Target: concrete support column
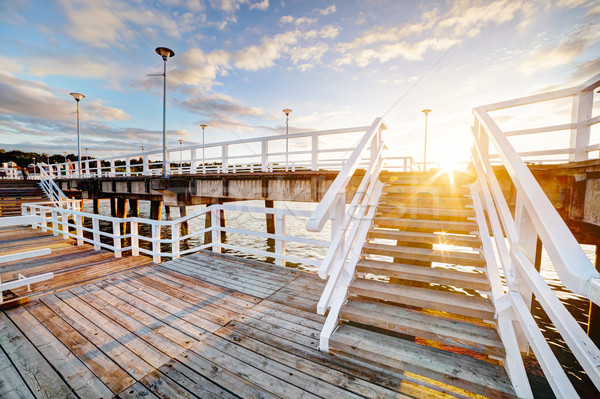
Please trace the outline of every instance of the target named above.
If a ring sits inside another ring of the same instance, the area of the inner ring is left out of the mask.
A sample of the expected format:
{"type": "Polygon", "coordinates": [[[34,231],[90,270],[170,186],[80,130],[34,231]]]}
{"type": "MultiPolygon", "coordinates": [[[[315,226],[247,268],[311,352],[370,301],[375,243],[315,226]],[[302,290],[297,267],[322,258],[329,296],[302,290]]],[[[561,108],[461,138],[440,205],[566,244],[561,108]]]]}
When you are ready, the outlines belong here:
{"type": "Polygon", "coordinates": [[[109,199],[110,203],[111,215],[112,217],[116,217],[117,216],[116,199],[117,198],[111,198],[109,199]]]}
{"type": "Polygon", "coordinates": [[[171,208],[172,207],[164,205],[166,206],[164,206],[165,210],[165,215],[168,217],[170,217],[171,212],[171,208]]]}
{"type": "MultiPolygon", "coordinates": [[[[266,217],[266,225],[267,233],[271,234],[275,234],[275,218],[274,214],[268,214],[267,212],[266,217]]],[[[274,208],[274,201],[272,200],[265,200],[265,207],[268,208],[274,208]]]]}
{"type": "Polygon", "coordinates": [[[93,213],[96,214],[100,214],[99,207],[99,200],[98,198],[94,198],[93,201],[93,213]]]}

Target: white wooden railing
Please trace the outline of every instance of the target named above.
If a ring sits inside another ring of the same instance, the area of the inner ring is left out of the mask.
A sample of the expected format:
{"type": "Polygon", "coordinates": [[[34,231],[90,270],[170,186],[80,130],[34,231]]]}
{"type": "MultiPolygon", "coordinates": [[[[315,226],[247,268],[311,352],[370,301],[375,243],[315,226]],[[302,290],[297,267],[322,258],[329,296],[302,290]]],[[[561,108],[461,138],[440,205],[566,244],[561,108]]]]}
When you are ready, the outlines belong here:
{"type": "MultiPolygon", "coordinates": [[[[184,147],[171,148],[167,150],[168,158],[167,167],[169,175],[257,172],[298,171],[316,171],[320,170],[337,171],[341,170],[356,147],[354,146],[368,130],[369,126],[289,134],[288,139],[292,148],[299,148],[288,152],[287,158],[282,144],[287,136],[270,136],[184,147]]],[[[82,178],[128,176],[162,176],[162,150],[158,150],[97,159],[82,159],[82,178]]],[[[54,178],[79,178],[77,162],[66,162],[41,166],[54,178]]],[[[412,171],[420,167],[411,157],[390,156],[385,158],[385,168],[391,170],[412,171]]],[[[365,160],[357,166],[365,169],[369,168],[369,161],[365,160]]]]}
{"type": "MultiPolygon", "coordinates": [[[[567,124],[524,130],[518,134],[529,134],[571,128],[571,147],[568,151],[571,160],[580,161],[588,158],[589,152],[599,148],[595,145],[589,145],[590,127],[598,122],[599,117],[591,117],[593,90],[600,86],[600,74],[582,86],[499,103],[474,109],[475,122],[473,127],[474,141],[472,156],[478,179],[471,189],[485,257],[492,287],[492,298],[496,307],[499,333],[506,348],[507,357],[505,365],[519,397],[532,397],[520,354],[531,347],[552,389],[558,397],[573,398],[578,396],[531,314],[532,292],[595,386],[600,389],[600,351],[552,291],[534,266],[537,241],[539,237],[560,279],[569,290],[600,305],[600,276],[520,156],[507,138],[516,132],[503,132],[488,111],[551,100],[566,96],[574,96],[572,115],[578,119],[567,124]],[[513,217],[494,173],[490,160],[490,143],[506,169],[517,191],[515,212],[513,217]],[[497,254],[505,281],[502,282],[496,260],[497,254]]],[[[541,150],[532,155],[549,155],[548,151],[541,150]]]]}
{"type": "Polygon", "coordinates": [[[15,168],[0,168],[0,179],[8,179],[13,180],[22,179],[23,177],[21,170],[19,170],[15,168]]]}
{"type": "Polygon", "coordinates": [[[317,313],[323,314],[330,309],[327,319],[321,331],[319,349],[325,352],[329,352],[329,339],[338,324],[339,312],[347,297],[347,290],[354,276],[354,272],[380,196],[384,185],[378,179],[383,163],[382,153],[383,149],[382,131],[387,128],[382,118],[377,118],[363,137],[307,222],[307,231],[321,231],[328,220],[331,220],[331,244],[318,272],[320,277],[328,280],[317,307],[317,313]],[[346,205],[349,184],[358,166],[367,160],[369,165],[348,207],[346,205]]]}
{"type": "Polygon", "coordinates": [[[40,163],[37,169],[39,170],[39,174],[40,186],[46,194],[50,200],[54,202],[61,207],[65,207],[69,201],[66,196],[54,181],[50,175],[45,171],[40,163]]]}
{"type": "Polygon", "coordinates": [[[81,200],[68,200],[69,208],[57,207],[58,202],[34,203],[26,203],[22,205],[24,215],[33,215],[38,217],[37,222],[33,224],[33,228],[41,228],[43,232],[50,231],[56,236],[61,235],[66,239],[71,238],[76,240],[78,245],[85,243],[92,244],[97,251],[102,248],[112,251],[116,257],[122,257],[123,252],[130,251],[134,257],[142,253],[153,257],[154,262],[160,262],[162,258],[176,258],[205,249],[211,249],[216,252],[226,249],[259,256],[274,258],[280,265],[286,262],[299,263],[316,267],[320,266],[320,260],[315,257],[300,257],[286,253],[286,243],[292,242],[319,247],[328,247],[330,242],[290,235],[286,228],[286,217],[306,218],[310,217],[310,211],[287,209],[254,207],[224,204],[208,206],[200,211],[171,221],[159,221],[136,217],[119,218],[89,213],[81,211],[81,200]],[[267,214],[274,215],[275,225],[275,234],[232,227],[222,227],[220,222],[221,212],[248,212],[265,218],[267,214]],[[265,238],[274,240],[274,252],[239,246],[221,241],[221,232],[265,238]],[[188,234],[181,236],[181,228],[184,223],[189,223],[195,219],[204,218],[208,213],[211,218],[211,227],[202,229],[190,230],[188,234]],[[196,240],[200,239],[204,243],[185,250],[181,249],[181,242],[192,238],[196,240]],[[211,242],[204,242],[205,232],[211,236],[211,242]],[[101,229],[100,224],[109,224],[109,228],[101,229]],[[122,246],[124,238],[128,240],[128,246],[122,246]],[[140,234],[142,229],[148,231],[149,235],[140,234]]]}

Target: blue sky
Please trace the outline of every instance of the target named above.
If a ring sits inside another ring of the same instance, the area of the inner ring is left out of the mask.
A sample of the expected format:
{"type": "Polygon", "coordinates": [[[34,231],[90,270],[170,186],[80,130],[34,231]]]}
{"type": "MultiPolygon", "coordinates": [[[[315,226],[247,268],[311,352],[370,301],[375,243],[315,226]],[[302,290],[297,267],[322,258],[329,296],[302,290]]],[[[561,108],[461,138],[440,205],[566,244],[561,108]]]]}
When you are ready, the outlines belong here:
{"type": "Polygon", "coordinates": [[[168,135],[170,147],[182,138],[185,144],[201,143],[201,123],[207,123],[207,142],[286,133],[283,108],[292,108],[290,131],[304,131],[367,125],[383,114],[389,126],[385,139],[393,155],[422,157],[424,117],[419,110],[430,107],[428,159],[435,160],[451,157],[468,160],[469,127],[473,106],[536,93],[550,88],[579,84],[600,72],[600,2],[583,0],[497,1],[389,1],[169,0],[162,1],[70,0],[3,0],[0,4],[0,148],[56,153],[76,153],[75,101],[67,93],[74,91],[87,95],[81,104],[82,147],[89,147],[91,156],[115,155],[161,147],[162,111],[162,77],[147,77],[162,70],[162,61],[153,48],[166,45],[177,53],[168,63],[168,135]]]}

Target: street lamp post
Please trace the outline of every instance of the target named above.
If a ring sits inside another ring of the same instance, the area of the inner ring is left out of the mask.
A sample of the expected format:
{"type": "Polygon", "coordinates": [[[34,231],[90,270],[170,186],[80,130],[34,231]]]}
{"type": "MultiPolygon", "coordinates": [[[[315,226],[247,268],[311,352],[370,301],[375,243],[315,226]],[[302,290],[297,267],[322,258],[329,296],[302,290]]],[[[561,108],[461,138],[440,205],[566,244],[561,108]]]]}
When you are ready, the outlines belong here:
{"type": "Polygon", "coordinates": [[[205,142],[205,129],[207,126],[207,124],[202,124],[200,125],[202,128],[202,146],[203,144],[202,152],[202,156],[203,170],[205,170],[205,165],[204,167],[205,161],[205,146],[204,148],[205,142]]]}
{"type": "Polygon", "coordinates": [[[425,114],[425,129],[424,148],[424,166],[423,171],[425,172],[427,168],[426,156],[427,152],[427,126],[428,114],[433,110],[429,109],[425,109],[421,111],[425,114]]]}
{"type": "Polygon", "coordinates": [[[167,88],[166,75],[166,63],[168,58],[173,56],[176,54],[168,48],[164,47],[157,47],[155,50],[156,53],[161,56],[164,62],[163,77],[163,177],[166,178],[168,177],[167,170],[167,148],[166,125],[166,92],[167,88]]]}
{"type": "Polygon", "coordinates": [[[288,138],[289,130],[289,115],[292,111],[292,109],[285,108],[287,109],[283,109],[284,114],[285,112],[286,118],[286,163],[285,167],[287,172],[288,164],[288,158],[289,142],[288,138]]]}
{"type": "Polygon", "coordinates": [[[84,148],[85,152],[85,159],[84,159],[86,163],[86,173],[90,173],[89,169],[90,162],[89,164],[88,152],[89,148],[85,147],[87,148],[84,148]]]}
{"type": "Polygon", "coordinates": [[[77,136],[78,158],[78,178],[81,179],[81,156],[80,152],[81,148],[80,133],[80,128],[79,107],[79,101],[85,97],[83,94],[77,93],[70,93],[70,95],[74,97],[76,101],[77,105],[77,136]]]}
{"type": "Polygon", "coordinates": [[[34,165],[33,172],[33,173],[35,177],[36,170],[36,166],[35,162],[36,158],[34,156],[33,159],[33,167],[34,165]]]}
{"type": "Polygon", "coordinates": [[[183,141],[184,140],[180,139],[178,141],[180,145],[180,155],[179,170],[179,174],[181,175],[183,170],[182,169],[182,145],[183,141]]]}

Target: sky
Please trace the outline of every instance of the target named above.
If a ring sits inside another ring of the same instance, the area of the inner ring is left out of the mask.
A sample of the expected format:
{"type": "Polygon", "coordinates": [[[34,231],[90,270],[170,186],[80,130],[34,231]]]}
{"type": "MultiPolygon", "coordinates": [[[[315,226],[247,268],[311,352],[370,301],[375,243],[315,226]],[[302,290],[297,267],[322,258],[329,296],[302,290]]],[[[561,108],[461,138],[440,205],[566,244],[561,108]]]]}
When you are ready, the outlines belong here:
{"type": "Polygon", "coordinates": [[[422,161],[425,117],[421,109],[433,109],[428,118],[428,161],[468,160],[473,107],[480,105],[579,84],[600,72],[600,2],[583,0],[413,1],[396,0],[328,1],[283,0],[39,0],[1,0],[0,9],[0,148],[51,153],[77,153],[75,102],[69,92],[80,92],[86,96],[81,102],[81,141],[93,157],[111,156],[140,151],[140,146],[156,151],[162,147],[162,77],[146,76],[162,72],[163,61],[153,50],[160,45],[171,48],[176,54],[167,61],[167,132],[169,147],[177,147],[179,138],[187,145],[202,143],[202,123],[207,124],[206,143],[285,134],[284,108],[291,108],[289,129],[296,132],[370,125],[375,118],[383,116],[389,128],[383,136],[391,156],[412,156],[422,161]]]}

